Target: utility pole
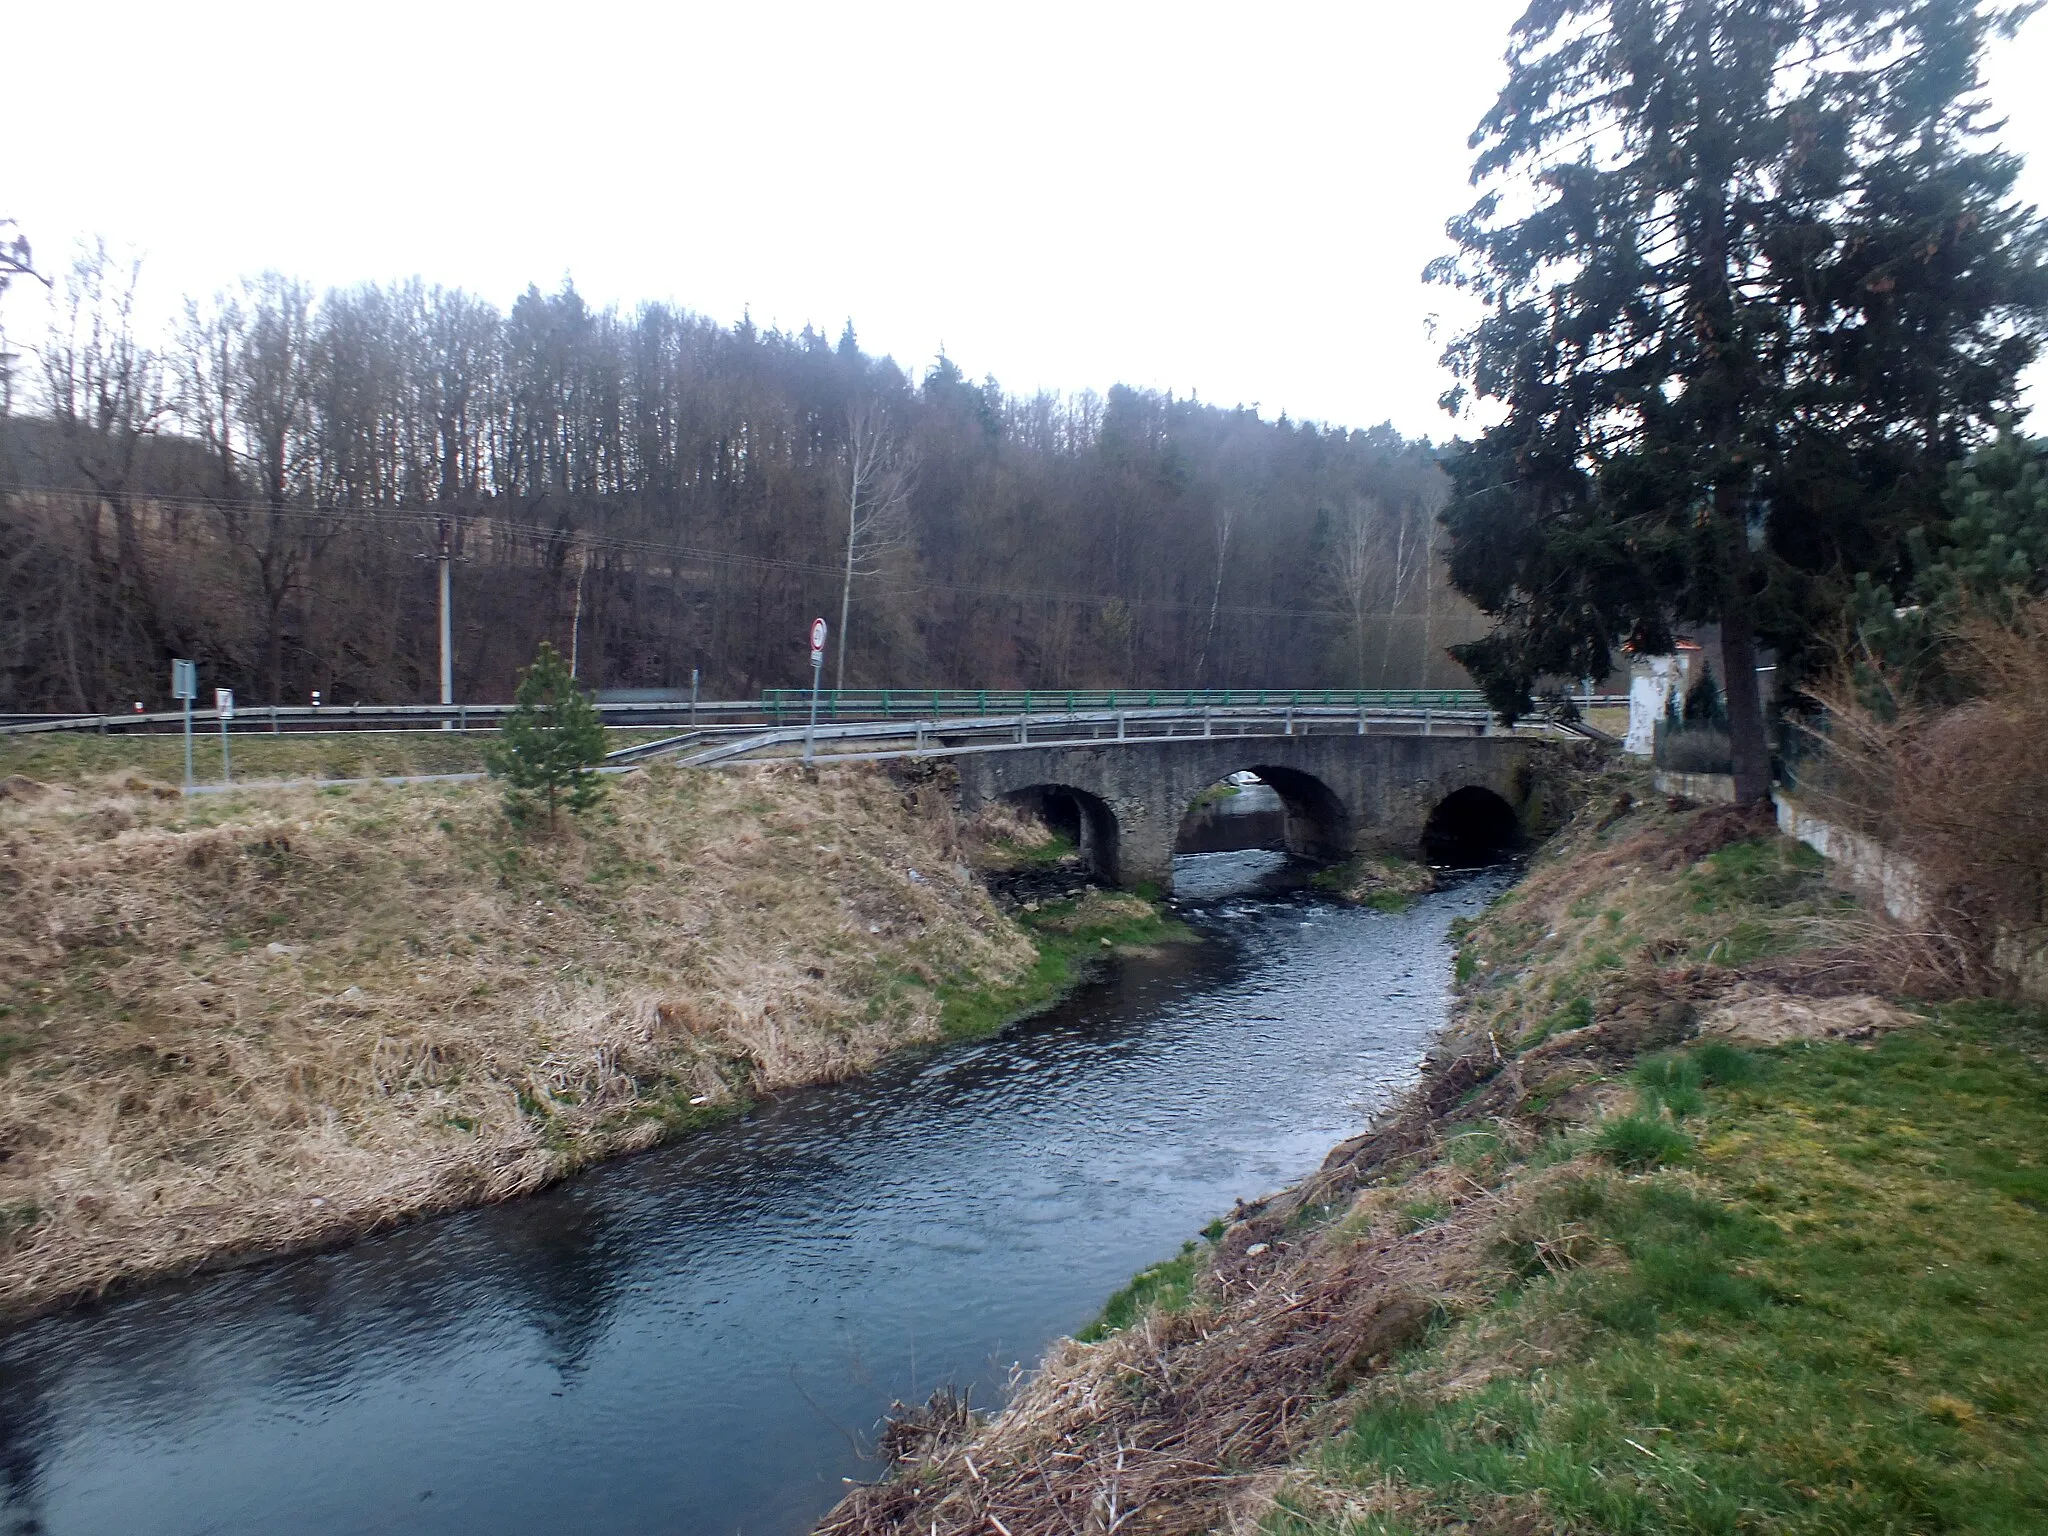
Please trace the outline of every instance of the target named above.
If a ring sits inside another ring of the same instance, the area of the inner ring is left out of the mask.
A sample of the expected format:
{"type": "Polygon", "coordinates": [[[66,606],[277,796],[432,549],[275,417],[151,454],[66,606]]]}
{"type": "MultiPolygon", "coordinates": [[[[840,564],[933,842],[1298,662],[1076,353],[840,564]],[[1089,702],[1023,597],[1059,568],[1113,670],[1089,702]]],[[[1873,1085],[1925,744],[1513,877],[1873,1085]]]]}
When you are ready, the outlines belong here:
{"type": "MultiPolygon", "coordinates": [[[[452,704],[451,550],[449,521],[446,517],[439,519],[439,631],[440,653],[440,701],[444,706],[452,704]]],[[[452,729],[453,722],[445,717],[441,723],[442,730],[452,729]]]]}

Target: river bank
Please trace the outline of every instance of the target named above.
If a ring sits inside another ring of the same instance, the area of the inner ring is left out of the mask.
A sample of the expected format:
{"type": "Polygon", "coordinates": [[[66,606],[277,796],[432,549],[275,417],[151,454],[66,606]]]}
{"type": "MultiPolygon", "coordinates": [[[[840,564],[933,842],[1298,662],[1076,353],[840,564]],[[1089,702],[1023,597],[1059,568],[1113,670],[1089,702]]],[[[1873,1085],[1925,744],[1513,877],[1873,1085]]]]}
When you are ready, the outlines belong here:
{"type": "Polygon", "coordinates": [[[920,1401],[942,1380],[984,1405],[1004,1397],[1013,1368],[1086,1323],[1112,1289],[1239,1199],[1296,1181],[1402,1088],[1443,1021],[1451,923],[1481,910],[1500,878],[1485,874],[1393,914],[1327,902],[1300,888],[1304,871],[1271,853],[1218,853],[1177,860],[1175,910],[1203,942],[1125,948],[1054,1004],[996,1035],[895,1052],[862,1075],[772,1095],[741,1115],[522,1197],[375,1234],[337,1249],[149,1287],[0,1332],[0,1526],[64,1536],[254,1533],[551,1536],[563,1530],[778,1536],[808,1529],[855,1479],[876,1476],[875,1430],[893,1400],[920,1401]]]}
{"type": "Polygon", "coordinates": [[[2048,1028],[2041,1016],[1978,1001],[1906,1006],[1890,995],[1882,927],[1829,885],[1819,859],[1733,811],[1676,807],[1620,777],[1533,864],[1529,876],[1464,931],[1457,1014],[1413,1093],[1302,1185],[1233,1213],[1202,1241],[1140,1274],[1083,1338],[1061,1344],[992,1421],[961,1416],[942,1401],[904,1415],[892,1437],[895,1475],[851,1492],[821,1533],[1265,1530],[1269,1532],[2031,1530],[2045,1521],[2048,1355],[2036,1324],[2048,1297],[2048,1028]]]}
{"type": "Polygon", "coordinates": [[[986,1031],[1060,993],[1098,952],[1172,936],[1148,904],[1098,891],[1044,906],[1019,923],[989,901],[944,796],[869,768],[684,775],[658,769],[619,780],[602,811],[556,839],[522,840],[507,829],[487,785],[358,785],[246,791],[191,801],[132,771],[49,784],[17,776],[0,799],[0,890],[20,917],[0,935],[0,1318],[14,1319],[141,1281],[347,1241],[371,1230],[531,1191],[601,1159],[646,1148],[791,1087],[859,1074],[902,1047],[986,1031]]]}

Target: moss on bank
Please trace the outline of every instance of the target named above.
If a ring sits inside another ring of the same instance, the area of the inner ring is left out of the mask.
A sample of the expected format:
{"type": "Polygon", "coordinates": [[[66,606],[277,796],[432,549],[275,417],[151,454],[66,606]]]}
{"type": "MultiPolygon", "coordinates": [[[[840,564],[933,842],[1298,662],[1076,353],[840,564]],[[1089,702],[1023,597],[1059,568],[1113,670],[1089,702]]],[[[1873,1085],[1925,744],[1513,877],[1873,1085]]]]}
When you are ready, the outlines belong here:
{"type": "Polygon", "coordinates": [[[1419,895],[1435,889],[1438,882],[1429,866],[1388,854],[1361,853],[1350,859],[1318,870],[1311,880],[1312,888],[1336,899],[1389,912],[1406,911],[1419,895]]]}
{"type": "Polygon", "coordinates": [[[1191,942],[1195,935],[1183,924],[1164,917],[1156,903],[1136,895],[1090,890],[1080,898],[1033,905],[1015,918],[1034,945],[1037,958],[1030,968],[1014,980],[993,984],[949,984],[939,987],[942,1028],[947,1038],[962,1039],[986,1035],[1051,1006],[1113,955],[1140,953],[1165,943],[1191,942]]]}

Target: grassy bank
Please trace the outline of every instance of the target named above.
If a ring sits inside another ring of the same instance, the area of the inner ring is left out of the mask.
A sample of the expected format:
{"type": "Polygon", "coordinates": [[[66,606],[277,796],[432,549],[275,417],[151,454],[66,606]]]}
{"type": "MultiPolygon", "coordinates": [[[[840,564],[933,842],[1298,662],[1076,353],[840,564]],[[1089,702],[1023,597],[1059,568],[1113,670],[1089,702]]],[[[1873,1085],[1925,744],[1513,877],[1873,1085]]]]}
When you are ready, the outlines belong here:
{"type": "Polygon", "coordinates": [[[1883,930],[1831,886],[1821,862],[1738,813],[1678,808],[1613,781],[1499,903],[1461,935],[1459,1017],[1411,1096],[1367,1133],[1335,1149],[1321,1172],[1137,1278],[1083,1341],[1065,1343],[995,1420],[910,1445],[893,1479],[854,1492],[822,1529],[838,1533],[1096,1530],[1384,1533],[2031,1531],[2048,1528],[2048,1347],[2039,1328],[2048,1288],[2048,1020],[1986,1002],[1904,1007],[1886,994],[1883,930]]]}
{"type": "MultiPolygon", "coordinates": [[[[944,798],[912,791],[868,767],[688,774],[657,770],[619,780],[603,811],[554,839],[515,837],[486,785],[311,787],[184,799],[132,771],[45,785],[14,783],[0,802],[0,889],[16,917],[0,937],[0,1311],[19,1314],[143,1276],[324,1242],[422,1214],[512,1195],[785,1087],[861,1072],[892,1049],[981,1025],[1047,984],[1047,961],[995,907],[965,864],[944,798]]],[[[1112,935],[1082,925],[1076,943],[1112,935]]]]}
{"type": "Polygon", "coordinates": [[[1637,1532],[2036,1531],[2048,1528],[2048,1344],[2039,1325],[2048,1307],[2048,1085],[2044,1020],[1993,1007],[1954,1007],[1872,1043],[1817,1042],[1765,1051],[1690,1050],[1640,1063],[1631,1079],[1635,1113],[1543,1149],[1556,1168],[1502,1179],[1534,1188],[1500,1232],[1500,1271],[1474,1275],[1475,1293],[1448,1323],[1360,1394],[1349,1425],[1281,1491],[1268,1529],[1298,1533],[1503,1528],[1637,1532]]]}
{"type": "MultiPolygon", "coordinates": [[[[484,748],[496,733],[425,730],[392,732],[338,730],[324,733],[236,734],[228,750],[236,780],[343,779],[482,772],[484,748]]],[[[77,731],[0,737],[0,780],[17,774],[39,782],[79,784],[130,771],[165,784],[180,784],[184,771],[184,744],[182,734],[96,735],[77,731]]],[[[195,781],[206,786],[222,783],[222,751],[218,732],[195,729],[193,760],[195,781]]],[[[606,731],[612,750],[673,732],[637,729],[606,731]]]]}

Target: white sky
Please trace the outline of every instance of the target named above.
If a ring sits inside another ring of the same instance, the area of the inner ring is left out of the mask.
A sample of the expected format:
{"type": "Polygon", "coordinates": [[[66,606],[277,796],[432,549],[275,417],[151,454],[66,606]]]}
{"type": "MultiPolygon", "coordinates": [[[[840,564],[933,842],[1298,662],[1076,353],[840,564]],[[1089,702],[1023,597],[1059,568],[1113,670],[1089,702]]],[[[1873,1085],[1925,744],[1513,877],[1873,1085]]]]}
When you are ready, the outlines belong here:
{"type": "MultiPolygon", "coordinates": [[[[418,275],[506,303],[530,281],[550,290],[567,274],[595,302],[667,298],[714,317],[828,330],[852,317],[864,345],[919,368],[943,345],[974,377],[991,371],[1012,391],[1140,384],[1346,424],[1449,436],[1428,316],[1460,319],[1455,296],[1420,283],[1423,263],[1444,250],[1443,220],[1469,203],[1467,135],[1500,84],[1506,31],[1522,0],[1249,4],[1057,3],[586,3],[14,3],[0,32],[0,82],[10,126],[0,152],[0,213],[19,218],[45,267],[62,263],[74,238],[98,234],[144,253],[148,307],[167,316],[181,299],[271,266],[325,285],[418,275]]],[[[2006,141],[2031,154],[2026,195],[2048,205],[2048,17],[1994,59],[1993,96],[2012,119],[2006,141]]],[[[39,329],[19,286],[7,317],[18,341],[39,329]]]]}

